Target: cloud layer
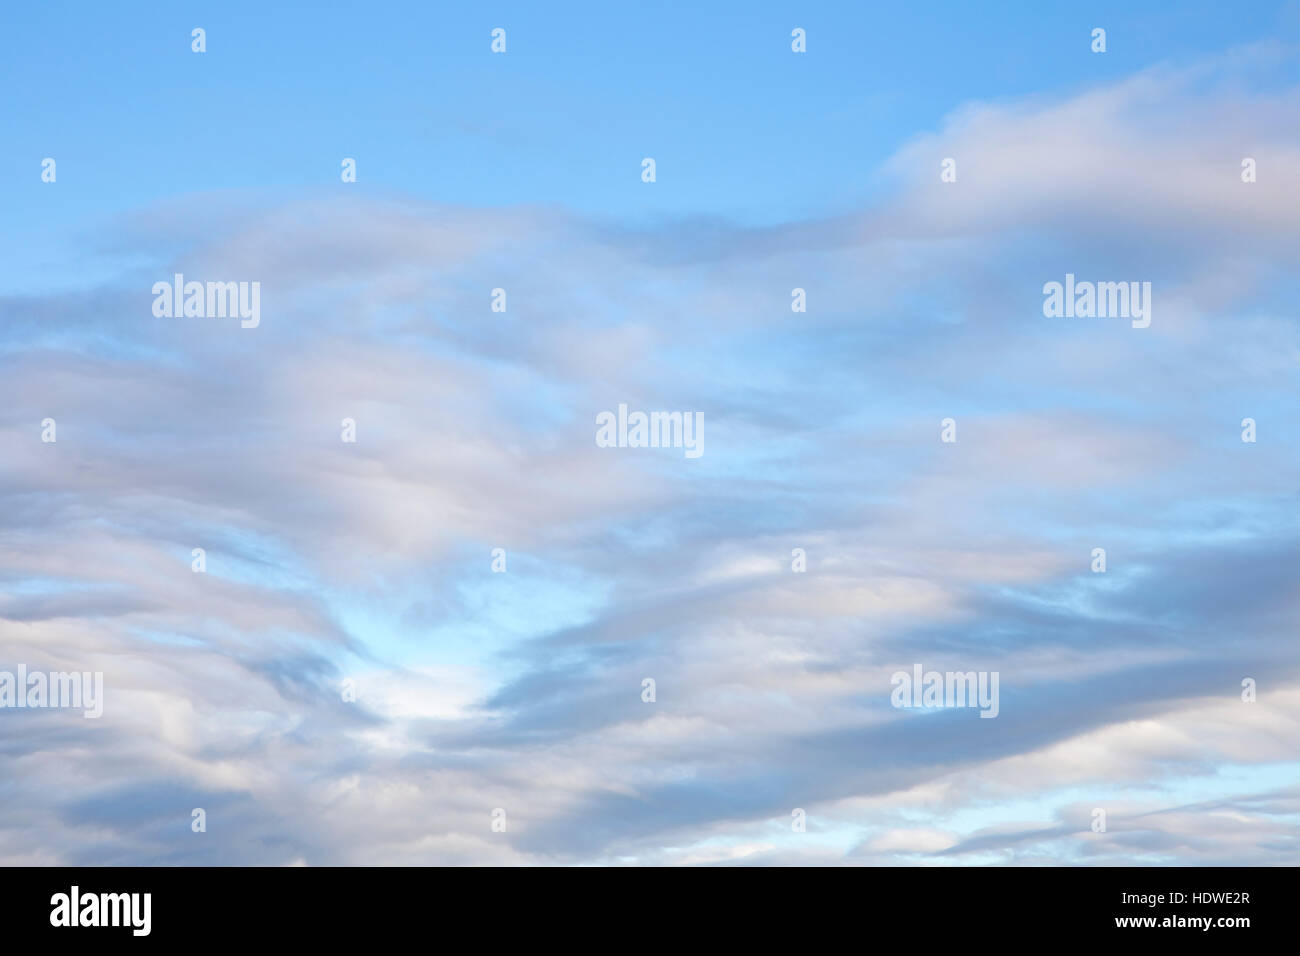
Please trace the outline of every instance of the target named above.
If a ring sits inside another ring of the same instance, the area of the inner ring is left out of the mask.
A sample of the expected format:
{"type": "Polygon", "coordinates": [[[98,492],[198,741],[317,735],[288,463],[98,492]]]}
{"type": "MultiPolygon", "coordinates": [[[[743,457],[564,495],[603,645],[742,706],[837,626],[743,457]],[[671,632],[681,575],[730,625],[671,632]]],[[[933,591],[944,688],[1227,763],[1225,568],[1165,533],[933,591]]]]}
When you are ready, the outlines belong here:
{"type": "Polygon", "coordinates": [[[0,862],[94,864],[959,863],[1300,863],[1300,687],[1296,425],[1300,339],[1296,318],[1300,90],[1243,82],[1291,53],[1264,48],[1180,71],[1162,68],[1063,100],[971,105],[895,154],[877,204],[832,218],[758,227],[699,221],[616,226],[551,208],[471,209],[392,198],[189,196],[136,212],[87,244],[87,261],[111,252],[120,264],[113,282],[0,300],[6,331],[0,356],[0,666],[105,672],[106,710],[98,722],[64,711],[0,711],[0,862]],[[1001,673],[1000,716],[892,709],[890,674],[913,667],[1001,673]],[[1154,283],[1153,322],[1043,318],[1041,285],[1065,276],[1154,283]],[[262,282],[262,322],[152,316],[150,287],[178,271],[188,278],[262,282]],[[595,446],[595,415],[618,407],[703,412],[706,454],[595,446]],[[938,181],[942,158],[957,158],[957,183],[938,181]],[[1242,157],[1258,160],[1258,182],[1240,181],[1242,157]],[[807,290],[808,312],[791,313],[792,288],[807,290]],[[507,289],[507,312],[490,311],[492,289],[507,289]],[[357,443],[339,441],[343,418],[356,420],[357,443]],[[190,571],[194,547],[206,549],[207,574],[190,571]],[[1090,572],[1095,547],[1107,549],[1107,573],[1090,572]],[[1241,702],[1242,679],[1258,681],[1258,701],[1241,702]],[[943,418],[956,420],[957,442],[939,441],[943,418]],[[191,833],[191,809],[202,807],[209,829],[191,833]],[[1258,442],[1240,441],[1245,417],[1257,421],[1258,442]],[[57,421],[57,443],[40,441],[44,418],[57,421]],[[806,551],[807,573],[791,572],[792,549],[806,551]],[[506,809],[507,832],[492,832],[492,809],[506,809]],[[490,571],[495,547],[506,549],[507,572],[490,571]]]}

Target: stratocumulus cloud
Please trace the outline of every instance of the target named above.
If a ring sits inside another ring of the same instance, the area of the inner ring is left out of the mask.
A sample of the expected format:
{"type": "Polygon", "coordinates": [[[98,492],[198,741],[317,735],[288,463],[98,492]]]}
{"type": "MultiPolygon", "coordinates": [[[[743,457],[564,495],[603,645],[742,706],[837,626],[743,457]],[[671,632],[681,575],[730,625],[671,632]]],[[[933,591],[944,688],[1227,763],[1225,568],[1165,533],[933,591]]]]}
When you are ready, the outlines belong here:
{"type": "Polygon", "coordinates": [[[1243,188],[1213,116],[1250,137],[1261,165],[1300,167],[1295,85],[1252,95],[1237,56],[1182,69],[1158,68],[1074,94],[966,106],[880,165],[898,188],[848,211],[766,225],[669,219],[630,226],[557,206],[491,208],[397,196],[187,196],[139,207],[87,241],[86,258],[117,252],[93,285],[4,294],[0,387],[0,668],[103,673],[105,706],[97,721],[47,708],[1,714],[0,863],[171,864],[644,862],[649,863],[1295,863],[1300,686],[1296,427],[1300,338],[1288,275],[1300,246],[1300,194],[1279,175],[1243,188]],[[1152,278],[1160,307],[1149,327],[1043,315],[1041,286],[1066,274],[1152,278]],[[689,410],[709,425],[706,455],[600,446],[591,439],[596,415],[620,408],[689,410]],[[256,325],[153,310],[153,283],[177,275],[261,282],[256,325]],[[890,707],[891,674],[926,670],[1000,674],[998,712],[890,707]],[[228,837],[189,841],[191,808],[202,807],[228,837]],[[935,156],[960,156],[954,194],[940,193],[935,156]],[[791,287],[809,287],[807,312],[791,313],[791,287]],[[1259,422],[1258,442],[1239,440],[1244,417],[1259,422]],[[1259,699],[1242,703],[1242,679],[1259,681],[1259,699]],[[1092,827],[1097,806],[1109,808],[1104,840],[1092,827]],[[509,812],[505,833],[488,827],[494,807],[509,812]],[[488,306],[496,287],[510,290],[503,312],[488,306]],[[795,807],[817,824],[792,832],[795,807]]]}

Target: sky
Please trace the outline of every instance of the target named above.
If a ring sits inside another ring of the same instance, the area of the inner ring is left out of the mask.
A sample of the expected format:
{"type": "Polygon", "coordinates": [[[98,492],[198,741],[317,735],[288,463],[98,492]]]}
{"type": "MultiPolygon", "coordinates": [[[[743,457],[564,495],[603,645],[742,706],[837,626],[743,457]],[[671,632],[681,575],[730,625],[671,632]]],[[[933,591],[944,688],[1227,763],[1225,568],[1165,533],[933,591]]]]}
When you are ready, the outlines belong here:
{"type": "Polygon", "coordinates": [[[305,10],[226,2],[10,5],[0,16],[0,671],[102,672],[104,712],[0,706],[0,865],[1295,865],[1300,862],[1299,493],[1300,3],[875,4],[324,4],[305,10]],[[997,716],[962,706],[895,707],[895,674],[922,670],[998,675],[997,716]],[[703,449],[602,446],[597,417],[620,408],[699,415],[703,449]],[[1150,283],[1148,327],[1121,316],[1048,316],[1045,284],[1082,281],[1150,283]],[[257,326],[230,316],[158,314],[154,284],[195,281],[259,283],[257,326]]]}

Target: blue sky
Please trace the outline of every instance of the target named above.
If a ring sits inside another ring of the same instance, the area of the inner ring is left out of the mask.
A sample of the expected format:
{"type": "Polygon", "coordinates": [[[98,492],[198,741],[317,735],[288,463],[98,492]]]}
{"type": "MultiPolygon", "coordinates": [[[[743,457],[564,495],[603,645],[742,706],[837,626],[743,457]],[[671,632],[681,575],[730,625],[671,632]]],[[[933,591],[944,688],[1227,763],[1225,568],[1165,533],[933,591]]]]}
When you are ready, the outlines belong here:
{"type": "Polygon", "coordinates": [[[534,863],[979,865],[1297,863],[1300,846],[1297,470],[1300,2],[1227,9],[1220,4],[782,5],[376,5],[295,12],[254,4],[47,5],[6,12],[0,36],[0,192],[7,240],[0,273],[0,665],[105,671],[106,715],[0,710],[0,861],[15,863],[534,863]],[[891,673],[924,668],[1001,673],[1001,713],[891,708],[891,673]],[[190,279],[260,282],[261,322],[155,315],[151,287],[180,271],[190,279]],[[705,451],[597,447],[595,415],[619,407],[702,413],[705,451]],[[1042,288],[1064,278],[1152,283],[1153,320],[1044,317],[1042,288]],[[340,182],[342,158],[357,159],[358,182],[340,182]],[[208,810],[209,832],[190,831],[193,808],[208,810]],[[206,29],[207,53],[190,52],[192,28],[206,29]],[[791,53],[792,28],[807,30],[807,53],[791,53]],[[507,30],[507,53],[489,51],[494,27],[507,30]],[[943,158],[957,159],[957,182],[939,181],[943,158]],[[1090,51],[1092,28],[1107,29],[1107,52],[1090,51]],[[42,158],[57,159],[57,182],[40,181],[42,158]],[[808,312],[791,312],[791,289],[806,289],[808,312]],[[504,314],[488,308],[493,288],[509,291],[504,314]],[[1089,570],[1093,548],[1107,549],[1106,573],[1089,570]]]}
{"type": "Polygon", "coordinates": [[[1295,4],[1252,4],[1010,3],[990,12],[968,4],[884,5],[848,4],[566,4],[563,14],[521,2],[463,8],[416,3],[301,12],[239,2],[188,5],[138,3],[130,13],[90,4],[52,4],[10,12],[0,47],[8,148],[0,159],[7,219],[23,229],[25,239],[5,261],[9,282],[55,281],[71,234],[109,216],[176,195],[258,189],[273,195],[330,187],[337,179],[336,155],[359,159],[357,192],[409,194],[434,201],[499,206],[546,203],[629,222],[681,216],[770,224],[837,212],[873,198],[882,187],[877,168],[902,144],[965,102],[1077,92],[1159,62],[1183,62],[1266,37],[1300,41],[1300,15],[1295,4]],[[58,157],[64,170],[57,204],[29,174],[31,158],[58,157]],[[653,153],[663,170],[655,191],[630,189],[626,170],[653,153]],[[209,32],[209,51],[200,58],[179,40],[198,24],[209,32]],[[810,56],[790,56],[789,33],[796,21],[810,36],[810,56]],[[508,28],[508,55],[483,56],[493,27],[508,28]],[[1090,54],[1089,31],[1104,23],[1112,36],[1105,57],[1090,54]]]}

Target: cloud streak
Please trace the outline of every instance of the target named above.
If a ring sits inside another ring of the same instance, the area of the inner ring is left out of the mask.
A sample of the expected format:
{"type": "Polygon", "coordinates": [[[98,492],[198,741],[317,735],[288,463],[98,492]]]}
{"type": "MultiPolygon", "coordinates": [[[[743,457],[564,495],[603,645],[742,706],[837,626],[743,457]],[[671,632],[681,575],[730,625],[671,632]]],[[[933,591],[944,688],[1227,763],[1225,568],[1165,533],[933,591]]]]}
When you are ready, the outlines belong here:
{"type": "Polygon", "coordinates": [[[6,325],[0,368],[0,664],[104,671],[107,705],[95,727],[59,712],[0,713],[0,862],[218,864],[1295,863],[1300,669],[1296,648],[1298,330],[1291,281],[1300,234],[1294,189],[1275,170],[1297,167],[1296,88],[1249,94],[1236,54],[1186,70],[1157,69],[1061,100],[968,105],[936,131],[906,144],[880,173],[897,186],[873,206],[825,219],[754,228],[721,222],[614,226],[548,207],[481,210],[390,199],[188,197],[135,212],[99,242],[133,264],[99,287],[0,297],[6,325]],[[1153,325],[1043,318],[1040,287],[1067,272],[1153,281],[1153,325]],[[912,666],[1001,672],[1000,716],[891,709],[890,673],[912,666]],[[702,411],[709,434],[705,456],[595,446],[595,415],[619,405],[702,411]],[[150,287],[169,275],[262,282],[262,323],[152,317],[150,287]],[[1248,139],[1264,173],[1242,185],[1234,143],[1248,139]],[[939,184],[938,160],[958,156],[959,182],[939,184]],[[1241,418],[1258,420],[1260,441],[1240,442],[1241,418]],[[1088,570],[1092,548],[1107,548],[1107,574],[1088,570]],[[790,313],[794,286],[808,289],[808,313],[790,313]],[[207,809],[208,833],[190,832],[191,808],[207,809]],[[1108,832],[1090,830],[1092,808],[1108,807],[1108,832]],[[507,549],[508,572],[490,572],[491,548],[507,549]],[[942,418],[957,420],[958,442],[939,442],[942,418]],[[339,441],[341,418],[356,420],[357,443],[339,441]],[[508,311],[489,311],[495,287],[508,289],[508,311]],[[191,572],[192,548],[206,549],[207,574],[191,572]],[[808,811],[808,833],[791,831],[792,809],[808,811]],[[791,549],[805,549],[808,572],[791,572],[791,549]],[[39,440],[44,418],[57,420],[57,443],[39,440]],[[1258,702],[1239,699],[1246,677],[1259,682],[1258,702]],[[488,826],[497,806],[510,817],[505,834],[488,826]]]}

